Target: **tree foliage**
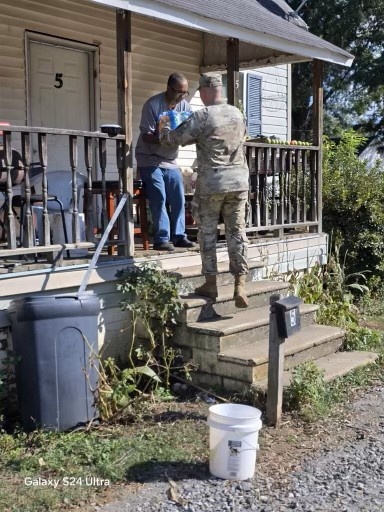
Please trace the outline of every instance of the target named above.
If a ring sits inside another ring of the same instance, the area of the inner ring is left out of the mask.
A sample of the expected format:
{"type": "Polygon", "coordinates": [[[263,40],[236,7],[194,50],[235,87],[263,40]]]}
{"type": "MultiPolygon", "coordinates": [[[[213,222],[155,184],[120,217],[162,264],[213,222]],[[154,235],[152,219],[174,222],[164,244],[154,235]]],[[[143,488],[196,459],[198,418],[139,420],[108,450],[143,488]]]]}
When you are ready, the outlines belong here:
{"type": "MultiPolygon", "coordinates": [[[[355,58],[351,68],[325,63],[324,77],[325,133],[331,136],[340,134],[343,129],[353,126],[367,136],[382,136],[384,122],[384,0],[335,0],[331,2],[327,0],[308,0],[299,13],[307,24],[310,32],[352,53],[355,58]]],[[[312,76],[310,63],[293,65],[293,137],[305,140],[311,127],[312,76]]],[[[303,0],[291,0],[290,5],[296,10],[303,0]]]]}

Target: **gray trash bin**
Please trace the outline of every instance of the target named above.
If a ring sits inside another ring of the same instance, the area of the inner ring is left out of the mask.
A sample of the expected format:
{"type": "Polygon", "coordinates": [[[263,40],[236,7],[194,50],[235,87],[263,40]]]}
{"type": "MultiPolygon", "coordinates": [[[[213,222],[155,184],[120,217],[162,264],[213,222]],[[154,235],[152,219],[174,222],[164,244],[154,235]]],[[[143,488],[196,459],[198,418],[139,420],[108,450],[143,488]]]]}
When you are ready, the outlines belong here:
{"type": "Polygon", "coordinates": [[[36,296],[19,299],[12,302],[8,311],[11,320],[14,352],[19,361],[16,365],[16,381],[19,404],[24,429],[28,431],[38,428],[63,431],[73,427],[80,423],[88,422],[95,417],[94,398],[90,388],[95,389],[97,382],[97,373],[98,333],[97,322],[100,306],[97,296],[84,294],[80,296],[36,296]]]}

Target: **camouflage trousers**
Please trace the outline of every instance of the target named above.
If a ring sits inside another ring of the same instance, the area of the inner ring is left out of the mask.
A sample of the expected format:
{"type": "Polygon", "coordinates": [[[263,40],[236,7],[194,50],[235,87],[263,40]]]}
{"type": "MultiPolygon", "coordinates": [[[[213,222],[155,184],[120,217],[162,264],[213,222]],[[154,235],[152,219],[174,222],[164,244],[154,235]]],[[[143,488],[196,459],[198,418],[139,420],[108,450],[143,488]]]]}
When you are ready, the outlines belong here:
{"type": "Polygon", "coordinates": [[[242,191],[240,192],[233,192],[212,194],[207,196],[195,196],[192,202],[192,214],[199,229],[198,236],[198,240],[200,247],[202,263],[202,270],[203,274],[217,274],[217,256],[216,252],[217,230],[220,212],[222,216],[225,224],[225,233],[230,264],[229,267],[230,272],[235,275],[248,273],[247,255],[248,245],[245,228],[245,223],[246,207],[248,199],[248,191],[242,191]]]}

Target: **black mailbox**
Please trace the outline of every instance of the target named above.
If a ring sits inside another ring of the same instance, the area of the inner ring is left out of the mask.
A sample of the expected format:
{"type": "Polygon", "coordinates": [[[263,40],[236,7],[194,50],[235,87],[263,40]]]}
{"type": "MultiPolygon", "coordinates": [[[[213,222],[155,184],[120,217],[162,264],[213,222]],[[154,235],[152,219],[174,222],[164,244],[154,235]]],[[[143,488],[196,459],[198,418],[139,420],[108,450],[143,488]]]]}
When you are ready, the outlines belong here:
{"type": "Polygon", "coordinates": [[[299,304],[303,301],[299,298],[294,296],[288,296],[273,303],[275,308],[278,333],[279,337],[286,338],[290,336],[296,332],[300,330],[301,326],[300,313],[299,308],[299,304]]]}

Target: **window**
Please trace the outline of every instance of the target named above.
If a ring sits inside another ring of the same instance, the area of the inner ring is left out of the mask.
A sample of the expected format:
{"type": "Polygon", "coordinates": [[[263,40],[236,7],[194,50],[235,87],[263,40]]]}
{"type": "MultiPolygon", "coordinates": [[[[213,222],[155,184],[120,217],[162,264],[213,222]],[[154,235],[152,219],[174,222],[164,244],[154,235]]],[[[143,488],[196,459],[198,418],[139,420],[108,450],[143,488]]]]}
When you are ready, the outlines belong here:
{"type": "Polygon", "coordinates": [[[247,100],[246,104],[247,124],[248,136],[255,137],[261,135],[262,131],[261,106],[261,102],[262,80],[259,76],[253,73],[249,72],[247,75],[247,89],[246,96],[247,100]]]}

